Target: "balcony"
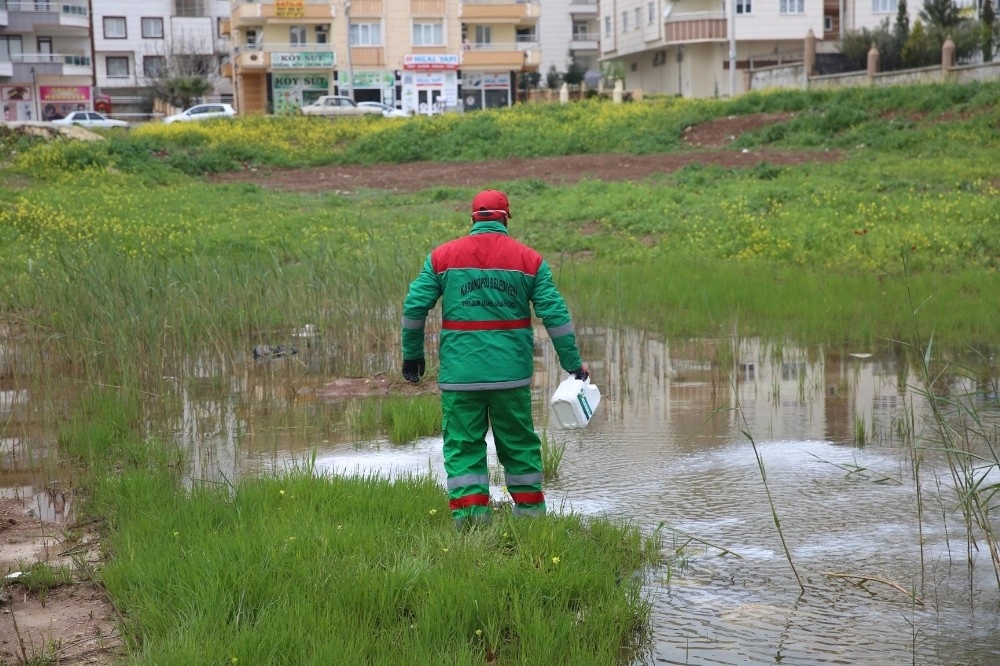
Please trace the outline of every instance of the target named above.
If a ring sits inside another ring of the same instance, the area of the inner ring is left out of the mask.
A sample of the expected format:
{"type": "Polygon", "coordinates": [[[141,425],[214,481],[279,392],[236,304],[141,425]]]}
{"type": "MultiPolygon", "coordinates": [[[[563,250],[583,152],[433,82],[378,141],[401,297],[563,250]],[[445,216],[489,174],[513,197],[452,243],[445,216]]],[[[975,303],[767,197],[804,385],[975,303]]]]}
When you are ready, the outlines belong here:
{"type": "Polygon", "coordinates": [[[384,12],[384,5],[383,0],[352,0],[351,3],[350,13],[352,17],[375,17],[379,18],[383,16],[384,12]]]}
{"type": "Polygon", "coordinates": [[[575,18],[596,18],[598,14],[598,5],[597,0],[570,0],[570,14],[575,18]]]}
{"type": "Polygon", "coordinates": [[[298,2],[290,2],[286,0],[231,0],[232,20],[236,25],[259,25],[264,22],[290,23],[299,22],[324,22],[328,23],[335,17],[337,5],[330,0],[302,0],[298,2]]]}
{"type": "Polygon", "coordinates": [[[513,70],[530,69],[539,65],[541,60],[541,51],[536,43],[480,43],[467,45],[466,49],[462,51],[462,67],[473,69],[513,70]]]}
{"type": "Polygon", "coordinates": [[[294,69],[332,69],[336,64],[336,54],[332,44],[281,44],[269,43],[265,45],[241,45],[234,48],[232,62],[241,70],[263,70],[269,68],[273,70],[294,69]]]}
{"type": "Polygon", "coordinates": [[[223,18],[219,20],[218,32],[220,37],[227,37],[231,36],[231,20],[223,18]]]}
{"type": "Polygon", "coordinates": [[[570,44],[570,50],[575,52],[578,51],[597,51],[600,45],[598,33],[574,32],[570,44]]]}
{"type": "Polygon", "coordinates": [[[421,17],[444,18],[446,11],[445,0],[410,0],[410,15],[413,17],[421,17]]]}
{"type": "Polygon", "coordinates": [[[46,0],[6,0],[6,23],[7,27],[18,30],[33,31],[35,27],[66,27],[90,30],[90,17],[87,3],[76,0],[53,2],[46,0]]]}
{"type": "Polygon", "coordinates": [[[351,56],[352,66],[371,67],[385,67],[385,51],[384,47],[365,46],[365,47],[356,46],[351,48],[351,56]]]}
{"type": "Polygon", "coordinates": [[[665,42],[672,43],[719,42],[728,40],[727,21],[725,13],[720,11],[673,13],[665,20],[665,42]]]}
{"type": "Polygon", "coordinates": [[[19,53],[10,55],[11,61],[17,68],[17,76],[30,78],[30,68],[34,68],[37,75],[80,76],[92,76],[93,72],[91,56],[82,54],[19,53]]]}
{"type": "Polygon", "coordinates": [[[527,0],[520,2],[509,0],[464,0],[460,3],[459,12],[461,21],[468,23],[487,24],[506,23],[521,26],[528,26],[536,24],[541,15],[542,11],[540,2],[527,0]]]}

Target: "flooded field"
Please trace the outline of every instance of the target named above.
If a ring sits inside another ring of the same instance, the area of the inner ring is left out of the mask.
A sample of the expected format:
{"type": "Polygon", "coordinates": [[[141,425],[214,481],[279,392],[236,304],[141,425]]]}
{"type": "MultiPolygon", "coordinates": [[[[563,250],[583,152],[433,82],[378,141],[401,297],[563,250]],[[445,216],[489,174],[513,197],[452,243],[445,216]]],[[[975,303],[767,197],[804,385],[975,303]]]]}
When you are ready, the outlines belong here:
{"type": "MultiPolygon", "coordinates": [[[[667,565],[649,573],[647,589],[653,608],[653,642],[644,664],[1000,664],[1000,586],[983,529],[963,513],[961,501],[970,477],[984,490],[1000,482],[995,454],[974,433],[997,434],[996,371],[971,371],[978,366],[991,367],[988,350],[936,360],[945,370],[926,386],[913,359],[899,346],[843,350],[772,344],[757,340],[663,341],[634,332],[590,331],[581,336],[585,358],[604,397],[593,422],[584,431],[564,431],[550,424],[545,402],[562,378],[544,334],[536,349],[536,423],[565,452],[555,480],[546,486],[550,509],[633,519],[647,531],[663,529],[667,565]],[[935,408],[973,450],[958,463],[945,450],[933,416],[935,408]],[[947,394],[962,400],[942,404],[935,396],[947,394]]],[[[440,437],[399,445],[354,436],[345,424],[355,398],[322,398],[322,387],[333,379],[312,374],[308,352],[256,362],[249,351],[236,367],[202,358],[177,371],[162,394],[150,396],[149,428],[190,450],[191,479],[232,479],[242,474],[262,474],[314,458],[317,470],[339,473],[430,474],[443,479],[440,437]]],[[[0,445],[3,494],[35,497],[38,515],[57,522],[72,512],[72,474],[58,461],[54,420],[46,415],[68,405],[83,388],[70,382],[41,389],[8,378],[0,383],[0,445]]],[[[372,368],[389,367],[389,359],[371,359],[372,368]]]]}

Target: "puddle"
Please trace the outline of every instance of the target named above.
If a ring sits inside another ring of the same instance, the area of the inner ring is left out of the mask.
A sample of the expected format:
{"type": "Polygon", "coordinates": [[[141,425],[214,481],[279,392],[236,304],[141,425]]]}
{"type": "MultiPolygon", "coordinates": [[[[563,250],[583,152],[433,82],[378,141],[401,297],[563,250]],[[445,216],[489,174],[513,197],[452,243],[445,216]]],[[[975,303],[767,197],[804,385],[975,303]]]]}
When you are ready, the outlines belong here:
{"type": "MultiPolygon", "coordinates": [[[[545,487],[551,509],[637,520],[649,532],[664,524],[698,540],[664,531],[666,552],[686,544],[668,566],[653,573],[647,588],[653,607],[653,642],[646,664],[871,664],[1000,663],[1000,595],[986,549],[969,554],[948,467],[940,455],[925,450],[919,476],[924,523],[918,523],[917,498],[909,442],[924,433],[929,401],[899,348],[834,350],[769,345],[757,340],[666,342],[637,333],[593,330],[581,335],[586,360],[604,397],[592,423],[584,431],[560,431],[547,415],[546,401],[562,378],[550,345],[537,346],[535,384],[536,424],[566,448],[557,478],[545,487]],[[784,544],[774,525],[770,501],[780,518],[784,544]],[[785,548],[806,591],[800,591],[785,548]],[[765,467],[770,500],[760,476],[765,467]]],[[[177,383],[179,411],[166,417],[166,432],[190,448],[194,479],[270,472],[314,457],[317,470],[340,474],[431,474],[443,481],[440,436],[397,447],[384,441],[355,441],[344,428],[343,381],[324,392],[329,378],[294,376],[298,384],[289,393],[279,367],[231,371],[219,364],[201,363],[198,384],[177,383]]],[[[968,394],[987,419],[996,419],[994,377],[948,379],[950,389],[968,394]]],[[[26,440],[51,447],[53,437],[26,425],[0,432],[5,475],[26,440]]],[[[30,412],[31,397],[21,387],[0,385],[0,410],[12,424],[30,412]]],[[[375,394],[386,390],[384,378],[369,386],[375,394]]]]}

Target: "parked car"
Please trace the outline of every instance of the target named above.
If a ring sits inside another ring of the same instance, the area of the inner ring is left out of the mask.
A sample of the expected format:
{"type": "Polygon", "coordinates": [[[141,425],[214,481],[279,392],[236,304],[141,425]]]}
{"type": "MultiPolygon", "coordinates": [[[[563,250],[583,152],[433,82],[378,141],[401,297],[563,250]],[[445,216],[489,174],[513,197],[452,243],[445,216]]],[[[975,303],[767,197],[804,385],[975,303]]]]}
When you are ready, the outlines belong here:
{"type": "Polygon", "coordinates": [[[206,120],[216,118],[232,117],[236,115],[236,111],[230,104],[218,103],[207,103],[193,106],[179,113],[164,118],[163,122],[168,124],[176,122],[182,122],[206,120]]]}
{"type": "Polygon", "coordinates": [[[89,128],[128,128],[129,124],[125,121],[115,119],[111,119],[99,112],[93,111],[74,111],[69,113],[64,117],[60,119],[49,121],[56,125],[76,125],[89,128]]]}
{"type": "Polygon", "coordinates": [[[404,118],[408,118],[412,116],[407,112],[390,105],[379,102],[371,101],[358,102],[358,107],[364,107],[377,108],[382,113],[383,117],[404,118]]]}
{"type": "Polygon", "coordinates": [[[305,115],[313,115],[331,117],[353,117],[365,115],[382,115],[382,109],[369,106],[360,106],[352,99],[346,96],[328,95],[320,97],[310,104],[303,106],[301,111],[305,115]]]}

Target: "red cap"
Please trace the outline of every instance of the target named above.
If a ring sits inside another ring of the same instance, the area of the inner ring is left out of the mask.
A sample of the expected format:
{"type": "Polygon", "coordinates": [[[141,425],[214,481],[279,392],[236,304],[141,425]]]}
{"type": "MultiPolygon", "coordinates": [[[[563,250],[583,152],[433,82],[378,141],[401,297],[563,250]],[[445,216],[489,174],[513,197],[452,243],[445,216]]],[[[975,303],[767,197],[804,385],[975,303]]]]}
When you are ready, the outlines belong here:
{"type": "Polygon", "coordinates": [[[509,202],[507,196],[502,192],[495,190],[484,190],[475,195],[472,205],[472,215],[473,221],[501,220],[511,217],[509,210],[509,202]]]}

